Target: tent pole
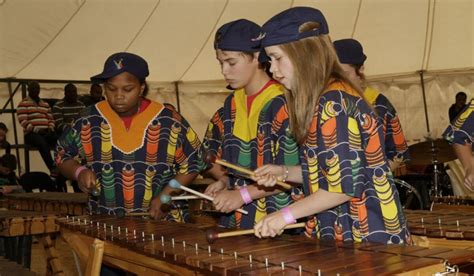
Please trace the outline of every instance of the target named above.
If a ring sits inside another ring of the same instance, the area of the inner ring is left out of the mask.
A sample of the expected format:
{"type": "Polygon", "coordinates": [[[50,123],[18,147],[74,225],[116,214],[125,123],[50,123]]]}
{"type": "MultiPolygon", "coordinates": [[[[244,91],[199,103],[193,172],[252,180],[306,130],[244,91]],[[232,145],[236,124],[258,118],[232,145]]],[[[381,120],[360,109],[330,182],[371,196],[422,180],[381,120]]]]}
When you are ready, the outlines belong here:
{"type": "Polygon", "coordinates": [[[18,90],[19,86],[20,88],[20,83],[18,83],[18,84],[15,89],[14,89],[12,93],[11,92],[12,84],[11,86],[11,81],[8,81],[9,93],[9,97],[2,109],[0,110],[0,114],[4,113],[5,112],[14,112],[13,108],[9,110],[6,109],[8,105],[9,105],[12,100],[13,102],[13,98],[18,90]]]}
{"type": "Polygon", "coordinates": [[[15,94],[18,90],[20,83],[18,83],[18,84],[14,91],[13,92],[12,86],[12,82],[8,80],[9,99],[10,107],[12,111],[11,114],[12,118],[14,137],[14,139],[16,147],[16,155],[18,170],[18,176],[20,176],[22,172],[21,169],[21,163],[18,145],[19,145],[19,141],[17,131],[17,127],[16,123],[15,114],[16,112],[13,111],[15,108],[14,104],[14,100],[13,98],[15,94]]]}
{"type": "Polygon", "coordinates": [[[424,71],[422,70],[418,71],[418,72],[420,76],[420,79],[422,91],[424,108],[426,125],[427,131],[429,135],[430,132],[430,128],[428,114],[426,98],[426,95],[424,83],[424,71]]]}
{"type": "Polygon", "coordinates": [[[178,81],[176,81],[174,82],[175,88],[176,99],[177,105],[177,109],[178,113],[181,113],[180,106],[179,89],[179,85],[178,81]]]}

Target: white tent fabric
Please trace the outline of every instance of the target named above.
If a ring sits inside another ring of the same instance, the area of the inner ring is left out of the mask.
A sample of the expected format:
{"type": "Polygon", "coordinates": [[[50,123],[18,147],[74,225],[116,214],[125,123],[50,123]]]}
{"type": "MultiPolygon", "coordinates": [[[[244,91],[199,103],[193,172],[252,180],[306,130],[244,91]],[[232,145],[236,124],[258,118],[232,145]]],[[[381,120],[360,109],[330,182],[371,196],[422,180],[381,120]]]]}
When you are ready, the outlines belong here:
{"type": "Polygon", "coordinates": [[[212,45],[214,31],[222,24],[235,19],[246,18],[262,24],[274,14],[292,6],[310,6],[318,8],[326,15],[329,24],[331,37],[335,39],[354,37],[362,42],[369,57],[367,61],[367,72],[368,76],[394,75],[412,73],[418,70],[437,70],[470,69],[474,67],[473,42],[473,22],[474,6],[471,0],[294,0],[226,0],[112,0],[0,0],[0,11],[1,44],[0,51],[0,77],[86,80],[94,73],[99,71],[106,57],[116,51],[130,51],[145,57],[150,64],[151,72],[149,80],[162,82],[216,80],[221,78],[212,45]]]}
{"type": "MultiPolygon", "coordinates": [[[[261,24],[273,15],[292,6],[310,6],[318,8],[326,15],[332,40],[351,37],[360,40],[367,55],[366,72],[370,82],[390,99],[398,111],[405,134],[410,143],[421,141],[427,134],[420,81],[417,71],[424,70],[428,115],[432,137],[439,137],[448,123],[447,111],[458,91],[465,91],[470,98],[474,89],[474,63],[473,32],[474,0],[233,0],[16,0],[0,0],[0,78],[74,80],[85,80],[102,70],[104,60],[112,53],[122,51],[137,53],[149,62],[151,73],[148,79],[151,89],[150,98],[176,105],[175,89],[179,87],[181,112],[202,138],[208,121],[229,93],[222,79],[212,44],[216,29],[226,22],[241,18],[247,18],[261,24]]],[[[61,98],[64,84],[42,84],[42,98],[61,98]]],[[[0,106],[4,104],[8,96],[8,85],[0,82],[0,106]]],[[[12,129],[11,114],[1,114],[0,119],[12,129]]],[[[33,162],[32,169],[43,170],[42,162],[33,162]]],[[[78,85],[81,95],[88,92],[88,85],[78,85]]],[[[21,98],[18,94],[14,100],[16,106],[21,98]]],[[[13,141],[13,133],[9,132],[9,141],[13,141]]],[[[21,129],[19,135],[22,143],[21,129]]]]}

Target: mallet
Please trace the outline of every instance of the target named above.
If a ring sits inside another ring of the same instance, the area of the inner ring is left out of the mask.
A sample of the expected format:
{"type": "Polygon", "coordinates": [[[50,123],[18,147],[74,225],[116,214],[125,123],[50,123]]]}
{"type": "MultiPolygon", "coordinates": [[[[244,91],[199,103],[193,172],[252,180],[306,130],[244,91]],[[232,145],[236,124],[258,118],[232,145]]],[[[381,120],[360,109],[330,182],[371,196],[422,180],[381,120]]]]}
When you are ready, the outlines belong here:
{"type": "MultiPolygon", "coordinates": [[[[254,229],[240,230],[233,231],[227,232],[220,232],[220,233],[215,229],[208,229],[206,232],[206,238],[209,244],[211,244],[216,240],[220,238],[238,236],[245,235],[254,234],[254,229]]],[[[302,222],[303,223],[298,223],[286,225],[284,228],[285,230],[288,229],[300,228],[305,227],[306,223],[302,222]]]]}
{"type": "Polygon", "coordinates": [[[95,187],[94,186],[91,190],[91,195],[95,197],[98,197],[100,194],[100,190],[95,187]]]}
{"type": "MultiPolygon", "coordinates": [[[[255,173],[252,171],[247,169],[233,164],[225,161],[224,160],[216,159],[215,162],[216,163],[223,166],[233,169],[241,173],[245,174],[249,176],[255,176],[255,173]]],[[[292,186],[291,185],[279,180],[276,180],[277,184],[278,185],[287,190],[292,188],[292,186]]]]}
{"type": "Polygon", "coordinates": [[[173,196],[171,196],[166,194],[162,194],[160,197],[160,201],[165,204],[167,204],[172,201],[181,200],[188,200],[197,199],[201,199],[201,197],[194,195],[173,196]]]}
{"type": "MultiPolygon", "coordinates": [[[[172,188],[177,189],[181,189],[187,192],[198,196],[205,199],[212,201],[214,200],[214,198],[205,194],[201,193],[183,185],[180,183],[175,179],[171,179],[169,182],[169,186],[172,188]]],[[[248,212],[246,210],[240,209],[235,210],[243,214],[248,214],[248,212]]]]}

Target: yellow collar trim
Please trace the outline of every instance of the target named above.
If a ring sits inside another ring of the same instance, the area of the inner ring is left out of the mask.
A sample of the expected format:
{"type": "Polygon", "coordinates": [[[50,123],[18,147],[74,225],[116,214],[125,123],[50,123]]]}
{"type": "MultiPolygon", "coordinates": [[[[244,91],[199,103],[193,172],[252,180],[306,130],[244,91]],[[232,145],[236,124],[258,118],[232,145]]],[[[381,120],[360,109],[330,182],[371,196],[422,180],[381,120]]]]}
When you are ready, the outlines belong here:
{"type": "Polygon", "coordinates": [[[371,87],[367,87],[364,92],[364,96],[367,101],[372,105],[374,105],[376,101],[377,98],[380,94],[377,90],[371,87]]]}
{"type": "Polygon", "coordinates": [[[280,84],[271,84],[254,99],[252,103],[250,113],[247,112],[247,96],[244,89],[239,89],[234,92],[234,99],[236,110],[236,115],[234,124],[233,135],[239,138],[245,142],[248,142],[257,136],[257,127],[260,114],[265,105],[271,100],[276,97],[284,94],[283,86],[280,84]]]}

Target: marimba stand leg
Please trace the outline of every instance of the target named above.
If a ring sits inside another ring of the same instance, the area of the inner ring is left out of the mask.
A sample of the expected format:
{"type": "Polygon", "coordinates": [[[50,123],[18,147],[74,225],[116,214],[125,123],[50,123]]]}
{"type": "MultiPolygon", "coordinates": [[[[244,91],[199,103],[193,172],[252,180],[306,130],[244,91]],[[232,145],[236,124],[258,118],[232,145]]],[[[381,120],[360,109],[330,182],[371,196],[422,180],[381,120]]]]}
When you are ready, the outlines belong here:
{"type": "Polygon", "coordinates": [[[94,241],[91,246],[86,268],[85,275],[99,276],[100,274],[104,249],[104,242],[98,239],[94,239],[94,241]]]}
{"type": "Polygon", "coordinates": [[[0,257],[3,256],[5,256],[5,239],[4,237],[0,237],[0,257]]]}
{"type": "Polygon", "coordinates": [[[50,270],[50,274],[53,275],[65,275],[62,266],[61,262],[58,257],[58,253],[51,238],[51,236],[47,235],[40,239],[40,241],[44,248],[46,253],[48,266],[48,270],[50,270]]]}
{"type": "Polygon", "coordinates": [[[23,264],[24,267],[30,269],[31,265],[31,253],[32,241],[32,237],[31,235],[28,235],[24,236],[19,236],[18,239],[18,263],[23,264]]]}
{"type": "Polygon", "coordinates": [[[18,261],[17,255],[18,253],[17,251],[18,245],[17,241],[18,237],[4,237],[5,255],[6,259],[16,262],[20,264],[18,261]]]}

